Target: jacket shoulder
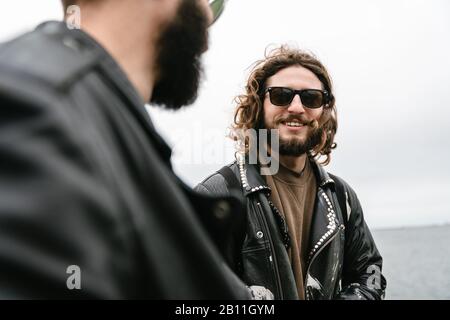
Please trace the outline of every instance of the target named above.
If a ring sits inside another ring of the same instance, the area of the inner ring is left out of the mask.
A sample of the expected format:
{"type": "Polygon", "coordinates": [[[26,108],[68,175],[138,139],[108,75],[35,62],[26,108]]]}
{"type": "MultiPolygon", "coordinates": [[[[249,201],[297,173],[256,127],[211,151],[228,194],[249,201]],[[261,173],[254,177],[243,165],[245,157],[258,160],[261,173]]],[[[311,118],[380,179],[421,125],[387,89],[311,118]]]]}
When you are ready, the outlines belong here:
{"type": "Polygon", "coordinates": [[[348,195],[352,194],[352,196],[356,196],[356,194],[352,187],[351,187],[347,181],[340,177],[330,173],[327,173],[334,182],[336,186],[337,184],[341,185],[345,192],[349,194],[348,195]]]}
{"type": "MultiPolygon", "coordinates": [[[[207,194],[226,195],[230,194],[225,177],[217,171],[207,177],[193,189],[197,190],[196,191],[207,194]]],[[[236,175],[237,170],[237,166],[236,162],[233,162],[227,165],[236,175]]]]}
{"type": "Polygon", "coordinates": [[[6,77],[21,84],[26,80],[40,82],[44,82],[56,88],[63,88],[68,86],[94,64],[97,58],[92,51],[83,49],[74,37],[70,37],[70,31],[66,30],[62,33],[63,24],[59,23],[50,23],[0,45],[0,79],[5,80],[6,77]]]}
{"type": "Polygon", "coordinates": [[[349,221],[353,221],[356,219],[363,219],[363,211],[358,197],[354,189],[342,178],[335,175],[329,174],[332,179],[334,180],[335,184],[340,184],[342,187],[344,192],[345,200],[347,219],[349,221]]]}

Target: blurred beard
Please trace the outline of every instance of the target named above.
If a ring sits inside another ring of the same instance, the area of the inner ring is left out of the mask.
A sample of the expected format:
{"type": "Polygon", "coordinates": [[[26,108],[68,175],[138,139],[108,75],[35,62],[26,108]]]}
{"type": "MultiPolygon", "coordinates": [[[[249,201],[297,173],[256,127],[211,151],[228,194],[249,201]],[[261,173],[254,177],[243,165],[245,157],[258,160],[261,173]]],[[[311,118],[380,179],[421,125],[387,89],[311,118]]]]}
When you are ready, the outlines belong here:
{"type": "Polygon", "coordinates": [[[268,133],[269,137],[268,142],[269,144],[271,140],[270,137],[270,129],[276,129],[282,121],[288,122],[295,119],[298,120],[306,126],[308,126],[309,130],[305,140],[303,141],[297,137],[285,138],[279,137],[279,155],[290,156],[298,157],[312,150],[321,143],[323,129],[319,126],[318,120],[308,120],[303,117],[286,117],[288,118],[279,119],[275,121],[274,127],[270,127],[268,133]]]}
{"type": "Polygon", "coordinates": [[[196,100],[202,74],[203,70],[201,60],[201,55],[207,49],[208,39],[208,20],[202,8],[196,0],[183,0],[181,3],[175,18],[161,35],[157,46],[158,54],[156,60],[156,65],[158,69],[157,78],[150,101],[150,103],[164,106],[169,109],[175,110],[179,109],[183,106],[191,104],[196,100]]]}

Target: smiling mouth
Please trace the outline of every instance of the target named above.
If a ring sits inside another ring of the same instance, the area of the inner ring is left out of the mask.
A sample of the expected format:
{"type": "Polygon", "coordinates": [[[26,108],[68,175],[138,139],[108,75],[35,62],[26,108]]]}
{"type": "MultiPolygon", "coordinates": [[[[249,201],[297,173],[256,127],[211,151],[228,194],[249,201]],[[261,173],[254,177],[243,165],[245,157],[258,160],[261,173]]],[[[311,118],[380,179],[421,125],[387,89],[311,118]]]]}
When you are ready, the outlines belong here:
{"type": "Polygon", "coordinates": [[[298,121],[283,121],[280,123],[289,127],[301,127],[305,126],[305,124],[298,121]]]}

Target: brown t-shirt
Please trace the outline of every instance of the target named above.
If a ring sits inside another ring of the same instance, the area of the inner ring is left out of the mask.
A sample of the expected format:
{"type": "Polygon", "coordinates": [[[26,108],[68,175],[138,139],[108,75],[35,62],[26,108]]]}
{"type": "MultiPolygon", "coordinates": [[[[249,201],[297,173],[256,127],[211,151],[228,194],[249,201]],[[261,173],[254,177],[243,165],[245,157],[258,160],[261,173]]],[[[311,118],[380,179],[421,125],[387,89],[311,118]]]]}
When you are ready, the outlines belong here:
{"type": "Polygon", "coordinates": [[[281,165],[277,174],[272,176],[266,176],[267,184],[272,188],[271,200],[283,215],[286,221],[291,239],[291,246],[288,252],[295,278],[299,298],[305,300],[304,282],[306,274],[306,261],[308,248],[310,229],[316,194],[316,180],[311,165],[307,159],[304,171],[300,175],[281,165]]]}

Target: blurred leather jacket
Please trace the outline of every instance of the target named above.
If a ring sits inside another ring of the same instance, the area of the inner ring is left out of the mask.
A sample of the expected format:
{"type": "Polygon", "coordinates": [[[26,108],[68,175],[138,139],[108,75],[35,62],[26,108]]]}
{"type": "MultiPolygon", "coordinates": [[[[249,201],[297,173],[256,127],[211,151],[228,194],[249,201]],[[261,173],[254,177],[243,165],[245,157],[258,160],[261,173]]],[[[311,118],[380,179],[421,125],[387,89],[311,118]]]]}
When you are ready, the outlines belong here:
{"type": "Polygon", "coordinates": [[[47,22],[34,30],[0,45],[0,299],[250,299],[252,295],[245,284],[228,268],[221,243],[226,243],[235,222],[239,224],[242,201],[233,197],[223,198],[200,195],[182,183],[170,168],[171,150],[156,131],[145,108],[145,104],[116,61],[92,38],[81,30],[69,30],[64,22],[47,22]],[[80,289],[69,289],[67,269],[75,265],[81,270],[80,289]]]}

